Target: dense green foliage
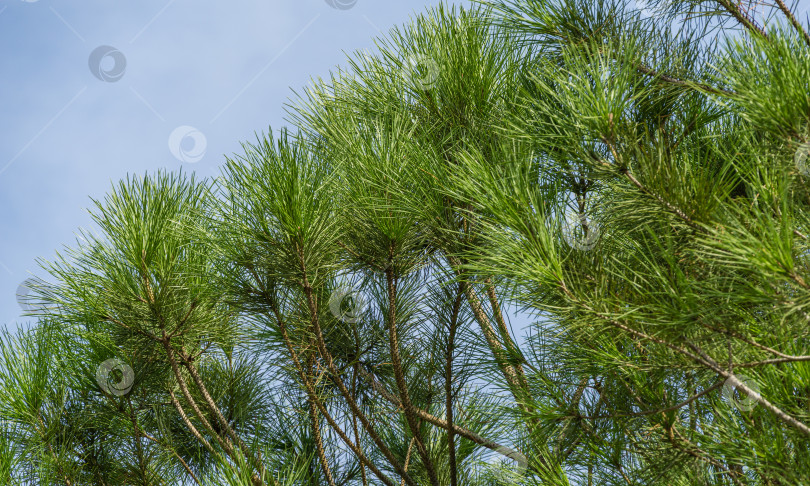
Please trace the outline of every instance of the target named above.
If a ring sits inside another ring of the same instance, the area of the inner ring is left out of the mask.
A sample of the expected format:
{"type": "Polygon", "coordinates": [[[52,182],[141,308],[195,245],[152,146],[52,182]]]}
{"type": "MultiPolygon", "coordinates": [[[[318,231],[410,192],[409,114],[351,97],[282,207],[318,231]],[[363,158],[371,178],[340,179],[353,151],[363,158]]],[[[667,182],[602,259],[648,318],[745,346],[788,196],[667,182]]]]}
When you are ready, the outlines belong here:
{"type": "Polygon", "coordinates": [[[810,485],[810,169],[810,35],[785,4],[758,5],[762,23],[747,6],[724,0],[675,0],[649,6],[654,15],[608,0],[495,0],[471,10],[437,6],[380,40],[376,54],[358,52],[329,80],[319,80],[291,102],[289,113],[296,130],[264,134],[224,164],[220,178],[203,182],[183,174],[160,173],[124,180],[90,211],[100,229],[41,265],[48,275],[37,285],[32,311],[37,326],[0,339],[0,482],[7,484],[451,485],[810,485]],[[511,327],[509,316],[531,319],[530,325],[511,327]]]}

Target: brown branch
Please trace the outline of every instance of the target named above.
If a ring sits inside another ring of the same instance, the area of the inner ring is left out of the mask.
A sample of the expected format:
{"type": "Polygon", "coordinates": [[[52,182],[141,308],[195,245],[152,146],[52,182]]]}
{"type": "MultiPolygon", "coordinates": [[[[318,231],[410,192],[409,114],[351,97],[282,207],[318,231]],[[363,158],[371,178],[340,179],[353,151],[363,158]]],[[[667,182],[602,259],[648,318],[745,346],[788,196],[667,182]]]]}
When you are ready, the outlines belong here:
{"type": "Polygon", "coordinates": [[[235,432],[223,415],[213,399],[210,395],[196,368],[182,349],[180,352],[183,359],[183,365],[188,371],[197,387],[201,393],[206,404],[222,426],[238,446],[244,455],[247,457],[262,478],[265,474],[265,469],[263,465],[235,432]]]}
{"type": "Polygon", "coordinates": [[[614,326],[634,335],[663,345],[708,367],[725,378],[730,379],[733,385],[747,394],[760,404],[773,413],[781,420],[796,428],[803,433],[810,436],[810,427],[787,414],[756,392],[740,381],[731,371],[727,371],[721,367],[698,347],[691,343],[687,343],[688,347],[697,353],[696,355],[670,342],[633,329],[600,314],[586,304],[580,302],[563,284],[562,288],[571,299],[581,304],[586,309],[614,326]]]}
{"type": "MultiPolygon", "coordinates": [[[[503,347],[498,340],[492,325],[481,304],[481,302],[472,286],[464,280],[460,280],[460,284],[463,288],[471,309],[483,333],[488,345],[496,360],[501,372],[506,380],[514,397],[519,405],[524,411],[528,411],[525,405],[526,400],[527,390],[521,388],[521,383],[525,381],[525,376],[521,377],[513,367],[506,362],[503,347]]],[[[448,261],[456,274],[460,279],[464,277],[462,266],[462,262],[455,257],[447,255],[448,261]]]]}
{"type": "MultiPolygon", "coordinates": [[[[521,361],[526,361],[513,339],[504,319],[500,304],[493,285],[489,276],[484,282],[486,289],[487,296],[492,307],[495,320],[498,325],[501,335],[506,345],[507,350],[511,356],[520,356],[521,361]]],[[[525,372],[520,362],[514,364],[519,385],[523,389],[527,389],[528,385],[525,376],[525,372]]]]}
{"type": "MultiPolygon", "coordinates": [[[[308,378],[293,347],[287,331],[286,326],[278,310],[274,307],[273,309],[276,316],[285,345],[296,368],[304,384],[310,399],[317,407],[329,424],[343,441],[352,451],[362,464],[366,466],[384,483],[388,486],[397,486],[394,482],[383,473],[368,459],[359,446],[354,444],[343,431],[327,411],[322,402],[318,399],[313,385],[308,378]]],[[[376,444],[379,439],[372,429],[368,433],[374,439],[376,444]]],[[[361,422],[364,422],[365,416],[361,416],[361,422]]],[[[414,484],[409,482],[410,485],[414,484]]]]}
{"type": "MultiPolygon", "coordinates": [[[[353,364],[352,385],[351,393],[355,400],[357,396],[358,374],[357,368],[359,364],[356,360],[353,364]]],[[[361,448],[361,443],[357,423],[357,416],[352,412],[352,425],[356,443],[358,448],[361,448]]],[[[356,325],[354,325],[353,330],[355,341],[355,352],[358,357],[360,356],[359,343],[359,337],[356,325]]],[[[361,468],[360,468],[362,484],[364,486],[368,486],[368,482],[366,474],[366,466],[361,461],[361,468]]]]}
{"type": "MultiPolygon", "coordinates": [[[[416,438],[414,437],[410,440],[406,455],[406,457],[404,467],[404,468],[406,472],[408,468],[413,446],[416,438]]],[[[404,486],[405,484],[404,477],[401,481],[401,485],[399,486],[404,486]]]]}
{"type": "MultiPolygon", "coordinates": [[[[489,449],[512,459],[519,457],[519,453],[507,447],[497,443],[463,427],[454,424],[452,427],[454,434],[461,436],[489,449]]],[[[401,408],[402,406],[397,397],[387,390],[376,378],[360,366],[358,369],[361,375],[375,391],[397,408],[401,408]]],[[[415,407],[414,411],[419,419],[446,430],[451,427],[447,421],[432,415],[425,411],[415,407]]]]}
{"type": "Polygon", "coordinates": [[[740,10],[740,6],[733,3],[729,0],[716,0],[722,6],[739,22],[745,27],[751,31],[762,36],[764,39],[769,39],[767,34],[762,27],[761,27],[745,13],[740,10]]]}
{"type": "MultiPolygon", "coordinates": [[[[366,416],[362,412],[343,382],[335,365],[333,358],[326,347],[319,319],[317,304],[314,299],[313,290],[308,279],[302,251],[299,246],[298,251],[300,268],[302,273],[302,284],[308,307],[311,314],[311,324],[315,334],[317,348],[332,375],[332,379],[352,411],[360,420],[364,428],[382,453],[398,473],[405,478],[409,486],[416,486],[416,484],[403,468],[401,464],[382,440],[376,432],[366,416]]],[[[284,325],[278,313],[279,324],[284,325]]],[[[323,414],[325,409],[319,405],[323,414]]]]}
{"type": "Polygon", "coordinates": [[[810,35],[804,29],[795,17],[793,13],[782,0],[775,0],[777,4],[794,27],[798,31],[802,34],[806,44],[810,47],[810,35]]]}
{"type": "Polygon", "coordinates": [[[439,486],[438,478],[436,474],[435,467],[427,452],[419,427],[419,423],[414,412],[414,406],[410,399],[402,365],[400,355],[396,319],[396,290],[393,271],[389,266],[385,271],[388,295],[388,317],[389,345],[394,373],[396,383],[404,410],[406,421],[416,441],[417,449],[424,463],[430,480],[433,486],[439,486]]]}
{"type": "Polygon", "coordinates": [[[657,194],[647,188],[642,184],[631,174],[627,168],[621,170],[632,183],[643,192],[653,197],[668,209],[674,213],[691,227],[694,228],[698,228],[698,225],[687,215],[679,208],[670,203],[657,194]]]}
{"type": "MultiPolygon", "coordinates": [[[[335,486],[333,475],[329,466],[324,448],[318,417],[318,412],[317,407],[312,399],[308,399],[310,409],[311,425],[314,439],[319,460],[321,464],[321,468],[326,478],[328,486],[335,486]]],[[[310,362],[310,367],[307,369],[311,368],[311,359],[310,362]]]]}
{"type": "Polygon", "coordinates": [[[741,390],[779,418],[781,420],[794,427],[806,435],[810,436],[810,427],[784,412],[758,393],[739,380],[737,376],[731,371],[727,371],[721,367],[709,356],[698,347],[691,343],[687,343],[688,346],[701,356],[706,364],[716,372],[729,379],[733,386],[741,390]]]}
{"type": "MultiPolygon", "coordinates": [[[[619,171],[628,178],[628,180],[642,192],[653,197],[662,205],[677,216],[693,229],[700,229],[700,227],[687,215],[679,208],[664,199],[659,195],[646,187],[632,175],[627,167],[620,167],[619,171]]],[[[617,164],[621,164],[622,158],[617,151],[614,143],[610,140],[603,137],[602,140],[608,147],[613,157],[617,164]]],[[[606,161],[596,157],[596,161],[606,168],[611,168],[614,166],[606,161]]]]}
{"type": "Polygon", "coordinates": [[[234,458],[234,450],[228,439],[220,437],[201,411],[190,393],[180,372],[180,369],[175,358],[173,349],[168,340],[164,338],[163,345],[168,357],[172,369],[181,391],[184,397],[191,407],[194,413],[203,425],[212,435],[219,444],[230,457],[234,458]]]}
{"type": "Polygon", "coordinates": [[[186,426],[191,432],[212,454],[217,455],[217,453],[211,444],[205,439],[191,422],[186,413],[175,396],[173,391],[169,389],[169,395],[170,393],[172,403],[177,410],[186,426]]]}
{"type": "Polygon", "coordinates": [[[459,285],[455,302],[453,304],[451,317],[449,325],[448,342],[445,358],[445,376],[446,414],[448,426],[447,431],[449,455],[449,464],[451,475],[451,486],[457,486],[458,482],[458,477],[456,461],[456,455],[455,440],[453,428],[453,401],[452,378],[452,367],[455,349],[455,338],[460,310],[464,295],[462,286],[459,285]]]}

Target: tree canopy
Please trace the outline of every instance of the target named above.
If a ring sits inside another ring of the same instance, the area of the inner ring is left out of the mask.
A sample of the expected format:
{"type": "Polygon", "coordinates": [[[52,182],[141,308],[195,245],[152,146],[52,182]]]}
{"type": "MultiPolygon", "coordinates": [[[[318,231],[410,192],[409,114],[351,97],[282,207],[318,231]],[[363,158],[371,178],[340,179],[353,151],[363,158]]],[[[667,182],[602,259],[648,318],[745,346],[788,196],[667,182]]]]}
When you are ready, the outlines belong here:
{"type": "Polygon", "coordinates": [[[123,179],[89,210],[99,229],[41,263],[44,275],[35,283],[28,310],[37,325],[0,338],[0,480],[3,484],[124,485],[491,485],[810,485],[810,169],[810,27],[780,0],[754,4],[717,0],[675,0],[628,4],[611,0],[491,0],[467,9],[439,4],[378,39],[376,52],[355,52],[343,68],[295,95],[288,106],[290,128],[268,130],[224,162],[219,178],[208,180],[166,171],[123,179]]]}

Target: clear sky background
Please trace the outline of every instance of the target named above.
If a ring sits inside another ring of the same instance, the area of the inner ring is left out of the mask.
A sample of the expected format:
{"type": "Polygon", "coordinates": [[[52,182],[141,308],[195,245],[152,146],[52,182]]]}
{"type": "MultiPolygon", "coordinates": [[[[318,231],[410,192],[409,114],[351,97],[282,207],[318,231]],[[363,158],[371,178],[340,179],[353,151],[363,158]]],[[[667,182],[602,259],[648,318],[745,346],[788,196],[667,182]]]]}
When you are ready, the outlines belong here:
{"type": "MultiPolygon", "coordinates": [[[[253,141],[254,133],[284,126],[284,103],[314,78],[328,76],[353,50],[373,48],[373,39],[439,0],[231,0],[227,2],[174,0],[101,1],[0,0],[0,328],[25,322],[15,298],[18,286],[33,274],[45,275],[35,262],[38,257],[52,259],[56,250],[74,244],[77,227],[90,227],[90,197],[102,198],[112,183],[128,175],[161,169],[193,171],[203,178],[217,175],[226,155],[241,153],[240,141],[253,141]]],[[[802,0],[797,9],[802,19],[806,17],[810,0],[802,0]]],[[[469,0],[451,0],[456,4],[470,5],[469,0]]]]}
{"type": "Polygon", "coordinates": [[[35,262],[38,257],[53,259],[56,250],[75,243],[77,227],[91,228],[86,208],[91,206],[90,197],[102,198],[114,182],[130,174],[161,169],[192,171],[203,177],[217,176],[225,156],[241,152],[240,141],[253,141],[255,133],[285,126],[284,102],[315,78],[326,77],[356,49],[373,49],[374,39],[437,1],[349,0],[231,0],[227,2],[180,0],[99,1],[0,0],[0,209],[0,329],[26,322],[16,298],[17,287],[33,274],[46,275],[35,262]],[[118,51],[97,50],[105,45],[118,51]]]}

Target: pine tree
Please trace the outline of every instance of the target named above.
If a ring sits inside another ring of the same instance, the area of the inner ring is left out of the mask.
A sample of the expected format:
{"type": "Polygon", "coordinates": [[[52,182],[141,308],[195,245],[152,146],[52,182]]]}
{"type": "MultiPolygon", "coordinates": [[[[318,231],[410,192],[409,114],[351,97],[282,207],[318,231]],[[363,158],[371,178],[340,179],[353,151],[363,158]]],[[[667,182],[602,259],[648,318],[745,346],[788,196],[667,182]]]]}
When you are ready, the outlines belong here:
{"type": "Polygon", "coordinates": [[[37,282],[29,308],[38,325],[0,338],[0,476],[3,484],[402,485],[532,484],[543,485],[810,485],[810,346],[808,330],[808,118],[810,114],[810,36],[784,3],[776,2],[763,22],[735,2],[678,2],[634,6],[612,2],[495,0],[473,8],[434,7],[378,41],[376,53],[354,52],[343,69],[296,96],[288,107],[293,128],[266,132],[228,160],[215,181],[162,172],[124,179],[90,210],[100,232],[81,234],[75,245],[40,263],[48,276],[37,282]],[[518,314],[532,322],[523,329],[509,323],[518,314]]]}

